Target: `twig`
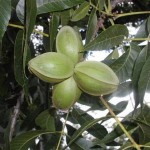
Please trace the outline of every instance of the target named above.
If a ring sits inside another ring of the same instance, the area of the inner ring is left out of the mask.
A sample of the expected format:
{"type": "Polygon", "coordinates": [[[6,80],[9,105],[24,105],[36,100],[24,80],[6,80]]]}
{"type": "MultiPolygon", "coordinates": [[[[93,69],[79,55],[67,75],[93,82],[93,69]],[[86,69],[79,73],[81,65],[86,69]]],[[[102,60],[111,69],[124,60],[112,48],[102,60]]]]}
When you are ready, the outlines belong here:
{"type": "Polygon", "coordinates": [[[61,142],[62,136],[64,133],[64,131],[66,124],[69,114],[69,110],[68,110],[65,120],[61,133],[57,146],[56,150],[60,150],[59,149],[61,142]]]}
{"type": "Polygon", "coordinates": [[[9,137],[9,141],[11,142],[15,129],[15,124],[16,126],[17,119],[19,115],[20,111],[21,99],[22,101],[23,94],[20,94],[22,95],[18,97],[17,102],[15,107],[14,105],[14,109],[13,112],[11,116],[10,128],[9,137]]]}
{"type": "Polygon", "coordinates": [[[122,130],[129,139],[133,145],[133,148],[134,146],[137,150],[141,150],[140,147],[134,140],[128,132],[123,125],[119,120],[117,116],[115,114],[107,103],[101,95],[100,98],[105,107],[109,110],[110,113],[114,118],[122,130]]]}

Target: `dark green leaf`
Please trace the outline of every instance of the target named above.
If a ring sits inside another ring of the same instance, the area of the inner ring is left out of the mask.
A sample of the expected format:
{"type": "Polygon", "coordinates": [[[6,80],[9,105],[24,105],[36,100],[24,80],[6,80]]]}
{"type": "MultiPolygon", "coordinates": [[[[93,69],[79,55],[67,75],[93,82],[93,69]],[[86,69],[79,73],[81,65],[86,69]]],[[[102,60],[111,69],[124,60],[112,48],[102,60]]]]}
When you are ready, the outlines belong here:
{"type": "Polygon", "coordinates": [[[23,32],[24,31],[20,30],[17,35],[15,43],[14,52],[14,72],[16,81],[17,81],[22,87],[24,83],[24,79],[23,66],[23,58],[21,57],[23,54],[23,32]]]}
{"type": "Polygon", "coordinates": [[[150,90],[150,67],[149,69],[150,63],[150,56],[145,63],[142,69],[139,80],[138,85],[138,91],[140,91],[139,94],[139,101],[141,105],[143,105],[144,97],[146,92],[150,90]]]}
{"type": "Polygon", "coordinates": [[[64,10],[72,7],[82,3],[83,2],[85,1],[83,0],[74,0],[76,1],[68,0],[44,0],[40,1],[42,0],[37,0],[38,14],[41,14],[51,12],[64,10]]]}
{"type": "Polygon", "coordinates": [[[29,131],[18,136],[13,139],[10,145],[10,150],[27,150],[28,147],[29,149],[31,142],[32,141],[37,137],[44,134],[54,134],[54,132],[46,131],[41,131],[35,130],[37,131],[29,131]]]}
{"type": "Polygon", "coordinates": [[[71,21],[78,21],[84,18],[87,14],[89,10],[90,5],[86,0],[85,2],[81,4],[79,8],[75,10],[72,16],[71,21]]]}
{"type": "Polygon", "coordinates": [[[111,117],[104,117],[96,119],[95,119],[88,121],[87,121],[84,123],[82,125],[73,135],[71,138],[69,143],[67,144],[69,145],[73,143],[82,133],[90,128],[97,123],[102,120],[106,120],[104,119],[109,118],[111,117]]]}
{"type": "MultiPolygon", "coordinates": [[[[95,141],[95,145],[97,145],[106,144],[111,142],[115,139],[119,137],[124,134],[124,133],[121,128],[117,125],[117,127],[115,127],[115,129],[108,134],[101,140],[97,140],[95,141]]],[[[131,133],[135,132],[138,128],[135,124],[128,122],[123,122],[125,123],[122,122],[127,131],[131,134],[131,133]]]]}
{"type": "Polygon", "coordinates": [[[120,24],[116,25],[110,27],[101,33],[100,33],[98,37],[96,38],[91,42],[85,46],[85,51],[94,50],[107,50],[117,45],[121,44],[122,40],[123,42],[124,37],[127,37],[128,35],[128,30],[126,26],[122,25],[118,25],[120,24]]]}
{"type": "Polygon", "coordinates": [[[132,43],[130,46],[130,48],[120,57],[113,63],[110,66],[116,73],[118,75],[120,82],[121,83],[126,81],[126,80],[131,78],[134,64],[140,50],[139,47],[132,43]]]}
{"type": "Polygon", "coordinates": [[[35,121],[36,125],[40,126],[43,130],[44,129],[51,131],[55,131],[55,121],[53,116],[51,116],[48,110],[46,110],[44,111],[38,115],[35,121]]]}
{"type": "Polygon", "coordinates": [[[88,27],[86,33],[86,42],[85,43],[87,44],[94,39],[94,34],[96,33],[97,19],[96,11],[97,10],[93,9],[90,15],[88,23],[88,27]]]}
{"type": "Polygon", "coordinates": [[[11,15],[11,0],[0,0],[0,41],[1,41],[4,34],[7,28],[11,15]]]}

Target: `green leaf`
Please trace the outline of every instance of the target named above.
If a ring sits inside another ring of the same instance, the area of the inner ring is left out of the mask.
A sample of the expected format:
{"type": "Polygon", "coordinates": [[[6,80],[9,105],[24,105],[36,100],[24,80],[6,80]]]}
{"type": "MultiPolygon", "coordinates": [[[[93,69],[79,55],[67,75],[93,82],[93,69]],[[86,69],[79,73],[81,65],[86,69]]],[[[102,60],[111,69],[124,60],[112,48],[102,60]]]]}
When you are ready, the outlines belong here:
{"type": "Polygon", "coordinates": [[[0,0],[0,41],[1,41],[4,34],[7,28],[11,15],[11,0],[0,0]]]}
{"type": "Polygon", "coordinates": [[[57,31],[59,24],[59,16],[54,13],[53,12],[52,18],[50,22],[50,27],[49,31],[50,39],[50,51],[55,51],[53,50],[54,44],[56,37],[58,31],[57,31]]]}
{"type": "Polygon", "coordinates": [[[117,74],[120,81],[120,83],[125,82],[126,80],[131,78],[134,64],[140,50],[140,48],[136,45],[132,43],[131,42],[130,48],[120,57],[113,63],[110,66],[116,73],[117,74]]]}
{"type": "Polygon", "coordinates": [[[118,90],[113,93],[110,95],[103,96],[105,97],[105,99],[109,100],[114,97],[120,97],[120,98],[124,97],[128,95],[132,92],[132,82],[130,81],[126,82],[121,83],[118,87],[118,90]]]}
{"type": "Polygon", "coordinates": [[[143,106],[144,97],[146,92],[150,90],[150,68],[149,70],[150,62],[150,56],[145,63],[142,69],[139,80],[138,85],[138,91],[140,91],[139,94],[139,101],[142,106],[143,106]]]}
{"type": "Polygon", "coordinates": [[[72,16],[71,21],[75,21],[73,22],[78,21],[84,18],[88,13],[90,5],[89,2],[85,1],[85,2],[81,4],[79,8],[75,10],[72,16]]]}
{"type": "Polygon", "coordinates": [[[27,150],[27,148],[29,148],[32,141],[37,137],[44,134],[54,134],[54,132],[46,131],[29,131],[27,132],[22,134],[14,138],[10,144],[10,150],[27,150]]]}
{"type": "Polygon", "coordinates": [[[76,1],[70,0],[44,0],[40,1],[42,0],[37,0],[38,14],[41,14],[50,12],[59,11],[67,9],[72,8],[72,7],[82,3],[83,2],[85,1],[83,0],[74,0],[76,1]]]}
{"type": "Polygon", "coordinates": [[[97,18],[96,11],[97,10],[93,9],[90,15],[88,23],[88,27],[86,33],[86,40],[85,44],[87,44],[94,39],[94,35],[96,31],[97,23],[97,18]]]}
{"type": "Polygon", "coordinates": [[[35,23],[36,19],[37,11],[36,0],[31,0],[33,1],[29,0],[25,0],[27,1],[26,4],[26,37],[27,39],[25,40],[29,40],[30,38],[30,36],[34,28],[35,23]]]}
{"type": "Polygon", "coordinates": [[[25,1],[24,0],[20,0],[17,5],[16,8],[16,12],[18,19],[22,22],[20,23],[24,24],[24,6],[25,2],[24,4],[25,1]]]}
{"type": "Polygon", "coordinates": [[[84,138],[80,138],[78,139],[70,146],[71,150],[91,150],[90,146],[91,148],[93,144],[94,143],[90,140],[88,140],[84,138]]]}
{"type": "MultiPolygon", "coordinates": [[[[106,144],[111,142],[115,140],[114,139],[118,138],[119,137],[124,134],[124,133],[121,128],[117,125],[117,127],[115,127],[113,131],[112,131],[108,134],[101,140],[95,140],[95,145],[97,145],[106,144]]],[[[134,124],[129,122],[122,122],[124,126],[128,132],[128,133],[132,134],[131,133],[135,132],[138,128],[139,127],[134,124]]]]}
{"type": "Polygon", "coordinates": [[[141,51],[138,56],[135,63],[133,70],[132,78],[134,93],[133,92],[134,96],[135,104],[135,109],[138,105],[140,101],[139,98],[140,91],[139,93],[138,89],[138,82],[140,77],[141,71],[145,62],[149,55],[150,55],[148,50],[148,46],[145,46],[141,51]]]}
{"type": "Polygon", "coordinates": [[[55,121],[53,116],[51,116],[48,110],[46,110],[44,111],[38,115],[35,121],[36,125],[42,127],[40,128],[45,129],[49,131],[55,131],[55,121]]]}
{"type": "Polygon", "coordinates": [[[23,55],[23,32],[24,31],[20,30],[17,35],[15,43],[14,52],[14,72],[16,81],[17,81],[22,87],[24,83],[24,79],[23,64],[23,60],[21,56],[23,55]]]}
{"type": "Polygon", "coordinates": [[[73,143],[82,133],[90,128],[97,123],[102,120],[105,120],[107,118],[112,118],[110,117],[103,117],[101,118],[95,119],[88,121],[87,121],[84,123],[83,123],[81,127],[76,131],[75,132],[71,138],[68,144],[69,145],[73,143]]]}
{"type": "Polygon", "coordinates": [[[121,25],[117,24],[119,25],[114,25],[110,27],[98,35],[98,37],[96,38],[91,42],[85,46],[85,51],[94,50],[107,50],[117,45],[121,44],[122,40],[123,42],[124,37],[127,37],[128,35],[128,30],[126,26],[122,25],[121,25]]]}

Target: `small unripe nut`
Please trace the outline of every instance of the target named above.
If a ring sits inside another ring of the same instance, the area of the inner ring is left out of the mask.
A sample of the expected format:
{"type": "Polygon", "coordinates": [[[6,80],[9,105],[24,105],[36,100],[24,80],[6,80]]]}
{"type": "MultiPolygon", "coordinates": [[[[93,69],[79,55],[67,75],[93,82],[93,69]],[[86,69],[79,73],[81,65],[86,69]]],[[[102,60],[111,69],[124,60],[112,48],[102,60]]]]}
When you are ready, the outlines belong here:
{"type": "Polygon", "coordinates": [[[56,48],[58,53],[61,53],[69,57],[74,63],[75,64],[79,61],[80,57],[79,59],[79,54],[82,50],[83,52],[83,47],[82,40],[78,32],[73,28],[69,26],[63,26],[59,31],[56,38],[56,48]]]}
{"type": "Polygon", "coordinates": [[[39,78],[44,81],[52,83],[56,83],[65,80],[67,78],[68,78],[73,75],[73,71],[74,65],[72,61],[64,55],[59,53],[52,52],[48,52],[40,55],[34,58],[29,61],[29,70],[33,73],[39,78]]]}
{"type": "Polygon", "coordinates": [[[105,63],[94,61],[83,61],[85,62],[81,62],[76,65],[74,71],[74,77],[80,89],[81,89],[85,92],[91,95],[97,96],[109,94],[113,92],[117,89],[119,82],[118,78],[111,68],[104,64],[105,63]]]}
{"type": "Polygon", "coordinates": [[[66,110],[70,108],[79,98],[81,94],[81,90],[78,87],[73,77],[71,77],[62,82],[55,85],[53,91],[52,98],[53,104],[57,109],[66,110]]]}

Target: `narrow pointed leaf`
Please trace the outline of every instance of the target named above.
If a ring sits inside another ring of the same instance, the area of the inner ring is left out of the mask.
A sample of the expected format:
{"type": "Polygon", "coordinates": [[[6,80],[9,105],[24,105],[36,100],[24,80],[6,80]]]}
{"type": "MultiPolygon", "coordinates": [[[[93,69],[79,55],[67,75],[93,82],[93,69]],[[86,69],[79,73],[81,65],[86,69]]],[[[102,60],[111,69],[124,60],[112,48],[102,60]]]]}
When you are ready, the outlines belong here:
{"type": "Polygon", "coordinates": [[[118,25],[120,24],[116,25],[110,27],[101,33],[100,33],[98,37],[96,38],[91,42],[85,46],[85,51],[92,50],[107,50],[117,45],[121,44],[122,40],[123,42],[124,37],[127,37],[128,35],[128,30],[126,26],[122,25],[118,25]]]}
{"type": "Polygon", "coordinates": [[[11,0],[0,0],[0,41],[1,41],[4,34],[8,25],[11,15],[11,0]]]}
{"type": "MultiPolygon", "coordinates": [[[[73,135],[70,140],[68,144],[68,146],[74,142],[82,133],[97,123],[102,120],[104,120],[108,117],[103,117],[101,118],[95,119],[85,122],[73,135]]],[[[109,116],[108,118],[110,118],[109,116]]]]}
{"type": "Polygon", "coordinates": [[[89,10],[90,5],[86,0],[85,2],[81,4],[79,8],[75,10],[72,16],[72,17],[71,21],[75,21],[73,22],[78,21],[84,18],[87,14],[89,10]]]}
{"type": "Polygon", "coordinates": [[[130,48],[119,58],[113,63],[110,66],[116,73],[118,75],[120,82],[123,82],[128,79],[131,78],[132,73],[134,64],[137,57],[140,49],[139,48],[139,47],[132,43],[130,46],[130,48]]]}
{"type": "Polygon", "coordinates": [[[94,35],[96,31],[97,21],[97,17],[95,9],[93,9],[90,15],[88,23],[88,27],[86,33],[86,44],[87,44],[94,39],[94,35]]]}
{"type": "Polygon", "coordinates": [[[22,56],[23,52],[23,32],[22,30],[18,32],[15,43],[14,52],[14,72],[16,81],[17,81],[22,87],[24,83],[24,79],[23,66],[23,60],[21,56],[22,56]]]}
{"type": "Polygon", "coordinates": [[[57,31],[59,24],[59,16],[54,13],[52,16],[52,18],[50,22],[50,27],[49,31],[50,39],[50,51],[53,51],[54,42],[56,38],[57,32],[59,31],[57,31]]]}
{"type": "Polygon", "coordinates": [[[10,145],[10,150],[27,150],[27,148],[29,148],[32,141],[37,137],[44,134],[54,134],[54,132],[46,131],[29,131],[27,132],[22,134],[18,136],[13,139],[10,145]]]}
{"type": "Polygon", "coordinates": [[[72,7],[82,3],[83,2],[85,1],[83,0],[74,0],[76,1],[70,0],[44,0],[40,1],[42,0],[37,0],[38,14],[41,14],[50,12],[59,11],[71,8],[72,7]]]}

